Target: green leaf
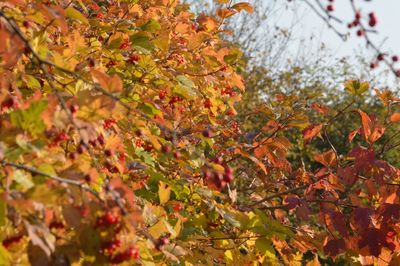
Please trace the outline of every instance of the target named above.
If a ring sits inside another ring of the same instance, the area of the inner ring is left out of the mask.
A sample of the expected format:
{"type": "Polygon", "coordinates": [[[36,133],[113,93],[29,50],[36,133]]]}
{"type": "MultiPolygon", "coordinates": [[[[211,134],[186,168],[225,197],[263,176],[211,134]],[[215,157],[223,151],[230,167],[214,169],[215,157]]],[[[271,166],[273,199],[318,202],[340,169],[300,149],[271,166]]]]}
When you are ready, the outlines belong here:
{"type": "Polygon", "coordinates": [[[150,52],[154,47],[154,46],[151,42],[149,37],[144,33],[138,33],[131,36],[130,39],[131,42],[133,47],[144,53],[149,54],[149,50],[150,52]]]}
{"type": "Polygon", "coordinates": [[[40,82],[33,76],[31,75],[26,75],[25,78],[26,84],[28,88],[33,89],[41,88],[40,82]]]}
{"type": "Polygon", "coordinates": [[[271,240],[264,237],[261,237],[257,239],[255,243],[256,247],[262,255],[272,259],[276,259],[275,258],[276,253],[273,247],[272,242],[271,240]]]}
{"type": "MultiPolygon", "coordinates": [[[[38,168],[39,171],[49,175],[56,175],[56,173],[52,166],[49,164],[42,164],[44,165],[40,165],[38,168]]],[[[40,175],[36,175],[38,176],[35,176],[33,181],[37,184],[40,184],[44,182],[48,179],[48,177],[40,175]]]]}
{"type": "Polygon", "coordinates": [[[74,8],[72,7],[68,7],[65,11],[67,17],[77,20],[85,24],[89,25],[89,21],[88,20],[84,15],[74,8]]]}
{"type": "Polygon", "coordinates": [[[152,115],[152,116],[161,114],[161,111],[152,105],[153,104],[148,103],[144,103],[143,105],[142,103],[141,110],[147,114],[152,115]]]}
{"type": "Polygon", "coordinates": [[[156,20],[152,19],[149,21],[140,28],[144,31],[152,32],[153,33],[161,29],[161,26],[160,25],[156,20]]]}
{"type": "Polygon", "coordinates": [[[179,84],[175,87],[174,88],[174,93],[175,93],[187,99],[195,99],[197,95],[195,89],[194,91],[195,86],[194,82],[190,79],[187,77],[183,75],[179,75],[175,78],[178,80],[179,84]]]}
{"type": "Polygon", "coordinates": [[[46,101],[39,101],[31,104],[29,108],[24,110],[19,109],[11,113],[10,118],[13,125],[21,128],[35,135],[40,133],[44,131],[46,127],[41,117],[41,113],[46,109],[48,102],[46,101]]]}
{"type": "Polygon", "coordinates": [[[34,183],[31,181],[30,176],[28,176],[25,172],[20,170],[15,170],[13,174],[13,178],[15,182],[22,186],[23,190],[27,190],[33,187],[34,187],[34,183]]]}

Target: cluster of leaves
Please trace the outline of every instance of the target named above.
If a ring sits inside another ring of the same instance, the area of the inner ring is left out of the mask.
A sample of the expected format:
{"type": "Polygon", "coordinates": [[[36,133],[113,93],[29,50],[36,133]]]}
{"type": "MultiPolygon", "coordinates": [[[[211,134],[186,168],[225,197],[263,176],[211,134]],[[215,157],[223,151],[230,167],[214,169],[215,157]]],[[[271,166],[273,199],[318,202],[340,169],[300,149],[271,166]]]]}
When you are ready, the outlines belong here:
{"type": "MultiPolygon", "coordinates": [[[[243,133],[235,116],[235,106],[241,99],[243,90],[241,51],[222,39],[224,20],[243,10],[252,13],[250,4],[219,0],[227,6],[217,10],[215,16],[195,15],[175,0],[115,1],[32,1],[10,0],[0,3],[0,65],[0,174],[1,178],[0,225],[0,264],[65,265],[143,264],[202,265],[228,264],[235,265],[323,263],[339,256],[362,263],[398,263],[400,206],[399,191],[399,170],[380,158],[382,152],[396,147],[396,133],[386,139],[382,149],[375,149],[385,130],[400,120],[395,108],[400,101],[387,91],[378,92],[388,111],[383,122],[349,104],[338,110],[289,94],[277,94],[272,104],[255,109],[266,121],[257,134],[250,137],[243,133]],[[362,137],[352,149],[339,154],[333,145],[313,155],[314,167],[297,166],[290,159],[293,132],[301,131],[305,143],[311,142],[318,136],[331,143],[324,130],[349,112],[357,112],[361,122],[351,135],[351,141],[357,133],[362,137]]],[[[346,86],[351,95],[358,96],[368,89],[368,84],[351,80],[346,86]]]]}

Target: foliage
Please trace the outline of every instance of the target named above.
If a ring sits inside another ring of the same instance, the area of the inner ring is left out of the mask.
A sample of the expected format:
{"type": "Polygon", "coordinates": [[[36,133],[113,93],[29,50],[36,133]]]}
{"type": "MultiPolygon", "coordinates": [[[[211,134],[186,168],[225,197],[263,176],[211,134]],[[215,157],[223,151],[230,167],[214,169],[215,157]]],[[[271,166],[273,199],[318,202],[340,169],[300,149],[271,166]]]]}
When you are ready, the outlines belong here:
{"type": "MultiPolygon", "coordinates": [[[[10,0],[1,2],[0,45],[1,70],[0,163],[1,186],[0,217],[1,230],[0,265],[105,265],[109,264],[142,265],[198,265],[317,264],[340,259],[360,263],[385,262],[398,263],[399,170],[379,157],[397,146],[395,133],[384,139],[384,133],[399,122],[398,99],[388,91],[376,91],[388,111],[382,119],[355,108],[352,103],[336,109],[289,92],[277,94],[270,104],[255,108],[266,120],[259,133],[251,137],[241,130],[234,114],[244,91],[242,51],[223,39],[223,21],[239,12],[253,12],[249,4],[219,0],[227,6],[217,10],[216,16],[194,15],[176,1],[160,0],[132,1],[30,1],[10,0]],[[354,146],[338,151],[323,131],[349,114],[355,114],[360,121],[350,136],[354,146]],[[290,153],[299,140],[292,132],[300,132],[303,143],[313,143],[318,136],[331,145],[320,151],[317,146],[308,155],[313,164],[299,165],[290,153]]],[[[359,98],[368,84],[350,80],[346,86],[351,97],[359,98]]]]}

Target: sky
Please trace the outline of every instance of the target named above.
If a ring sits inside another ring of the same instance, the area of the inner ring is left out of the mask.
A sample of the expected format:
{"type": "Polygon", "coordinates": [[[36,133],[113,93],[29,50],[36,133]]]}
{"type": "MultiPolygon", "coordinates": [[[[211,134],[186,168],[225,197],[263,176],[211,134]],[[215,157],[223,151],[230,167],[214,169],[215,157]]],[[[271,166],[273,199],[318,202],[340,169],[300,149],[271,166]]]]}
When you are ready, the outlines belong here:
{"type": "MultiPolygon", "coordinates": [[[[300,37],[309,35],[311,33],[318,37],[318,42],[323,42],[336,58],[347,57],[351,59],[354,55],[364,55],[369,61],[377,55],[370,50],[365,50],[365,40],[356,36],[355,30],[348,30],[346,24],[339,27],[343,33],[350,32],[349,38],[345,42],[331,30],[328,27],[309,7],[298,1],[296,12],[287,13],[288,18],[294,14],[300,17],[300,26],[301,30],[296,34],[300,37]]],[[[377,33],[375,34],[371,33],[370,36],[375,44],[383,48],[383,50],[400,56],[400,0],[373,0],[369,2],[366,1],[356,0],[356,5],[360,8],[361,12],[367,16],[370,12],[374,11],[378,19],[378,23],[376,27],[377,33]]],[[[354,13],[350,5],[350,0],[335,0],[335,10],[333,14],[347,22],[354,18],[354,13]]],[[[384,81],[391,87],[399,82],[392,76],[384,81]]],[[[374,73],[380,73],[379,71],[388,70],[384,66],[380,66],[374,73]]],[[[320,0],[321,3],[327,4],[329,0],[320,0]]],[[[397,67],[400,69],[400,62],[397,67]]],[[[256,2],[261,0],[254,0],[256,2]]]]}
{"type": "MultiPolygon", "coordinates": [[[[362,13],[367,14],[372,11],[376,13],[378,20],[376,28],[379,33],[370,35],[378,45],[384,40],[383,48],[400,53],[400,0],[374,0],[370,2],[362,1],[361,0],[359,6],[362,13]]],[[[307,9],[304,5],[301,11],[305,16],[301,23],[304,25],[303,28],[305,32],[311,30],[316,33],[322,33],[321,37],[322,40],[328,47],[337,52],[337,56],[348,56],[353,54],[355,50],[364,44],[363,40],[355,36],[354,29],[348,41],[344,42],[332,31],[328,29],[327,25],[323,23],[319,17],[308,8],[307,9]]],[[[347,21],[351,20],[354,16],[354,14],[349,3],[349,0],[336,0],[334,4],[336,9],[333,14],[347,21]]],[[[321,2],[328,2],[327,0],[323,0],[321,2]]],[[[345,32],[347,28],[343,27],[345,32]]]]}

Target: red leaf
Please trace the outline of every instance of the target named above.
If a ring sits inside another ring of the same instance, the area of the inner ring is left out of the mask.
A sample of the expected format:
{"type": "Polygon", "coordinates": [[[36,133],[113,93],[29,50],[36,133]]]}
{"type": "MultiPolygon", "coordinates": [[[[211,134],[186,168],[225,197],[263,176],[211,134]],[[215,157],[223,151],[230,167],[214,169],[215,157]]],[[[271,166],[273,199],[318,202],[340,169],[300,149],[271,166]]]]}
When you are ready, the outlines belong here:
{"type": "Polygon", "coordinates": [[[372,255],[376,257],[379,257],[382,247],[386,247],[392,250],[394,249],[393,244],[393,243],[388,243],[386,237],[386,233],[382,230],[375,228],[367,228],[361,235],[361,237],[358,243],[360,250],[360,254],[366,256],[372,255]]]}
{"type": "Polygon", "coordinates": [[[375,212],[371,209],[367,208],[355,208],[352,214],[353,222],[352,224],[360,231],[366,229],[364,228],[368,228],[371,223],[371,217],[374,213],[375,212]]]}
{"type": "Polygon", "coordinates": [[[382,223],[386,224],[389,220],[394,219],[399,219],[400,217],[400,204],[391,204],[385,203],[381,205],[378,210],[378,214],[381,218],[382,216],[382,223]]]}
{"type": "Polygon", "coordinates": [[[337,171],[337,173],[339,177],[341,183],[346,186],[351,186],[358,180],[358,176],[355,169],[352,167],[347,167],[343,168],[339,167],[337,171]]]}
{"type": "Polygon", "coordinates": [[[304,143],[306,144],[310,142],[315,136],[320,135],[320,132],[323,126],[322,124],[318,124],[314,125],[311,125],[306,128],[302,131],[304,143]]]}
{"type": "Polygon", "coordinates": [[[374,163],[376,158],[374,150],[370,150],[363,147],[356,147],[347,155],[350,157],[354,157],[355,161],[354,166],[357,171],[364,171],[370,168],[374,163]]]}
{"type": "Polygon", "coordinates": [[[349,133],[348,138],[349,142],[353,142],[352,141],[357,134],[361,134],[361,128],[357,128],[359,129],[354,130],[349,133]]]}
{"type": "Polygon", "coordinates": [[[349,234],[348,233],[345,220],[343,213],[335,211],[329,211],[325,217],[325,220],[328,227],[337,231],[344,237],[345,237],[349,234]]]}
{"type": "Polygon", "coordinates": [[[372,115],[370,116],[364,112],[360,110],[358,110],[359,115],[360,113],[362,125],[364,137],[367,142],[371,144],[377,141],[383,134],[385,130],[385,128],[381,125],[379,123],[376,117],[372,115]]]}

